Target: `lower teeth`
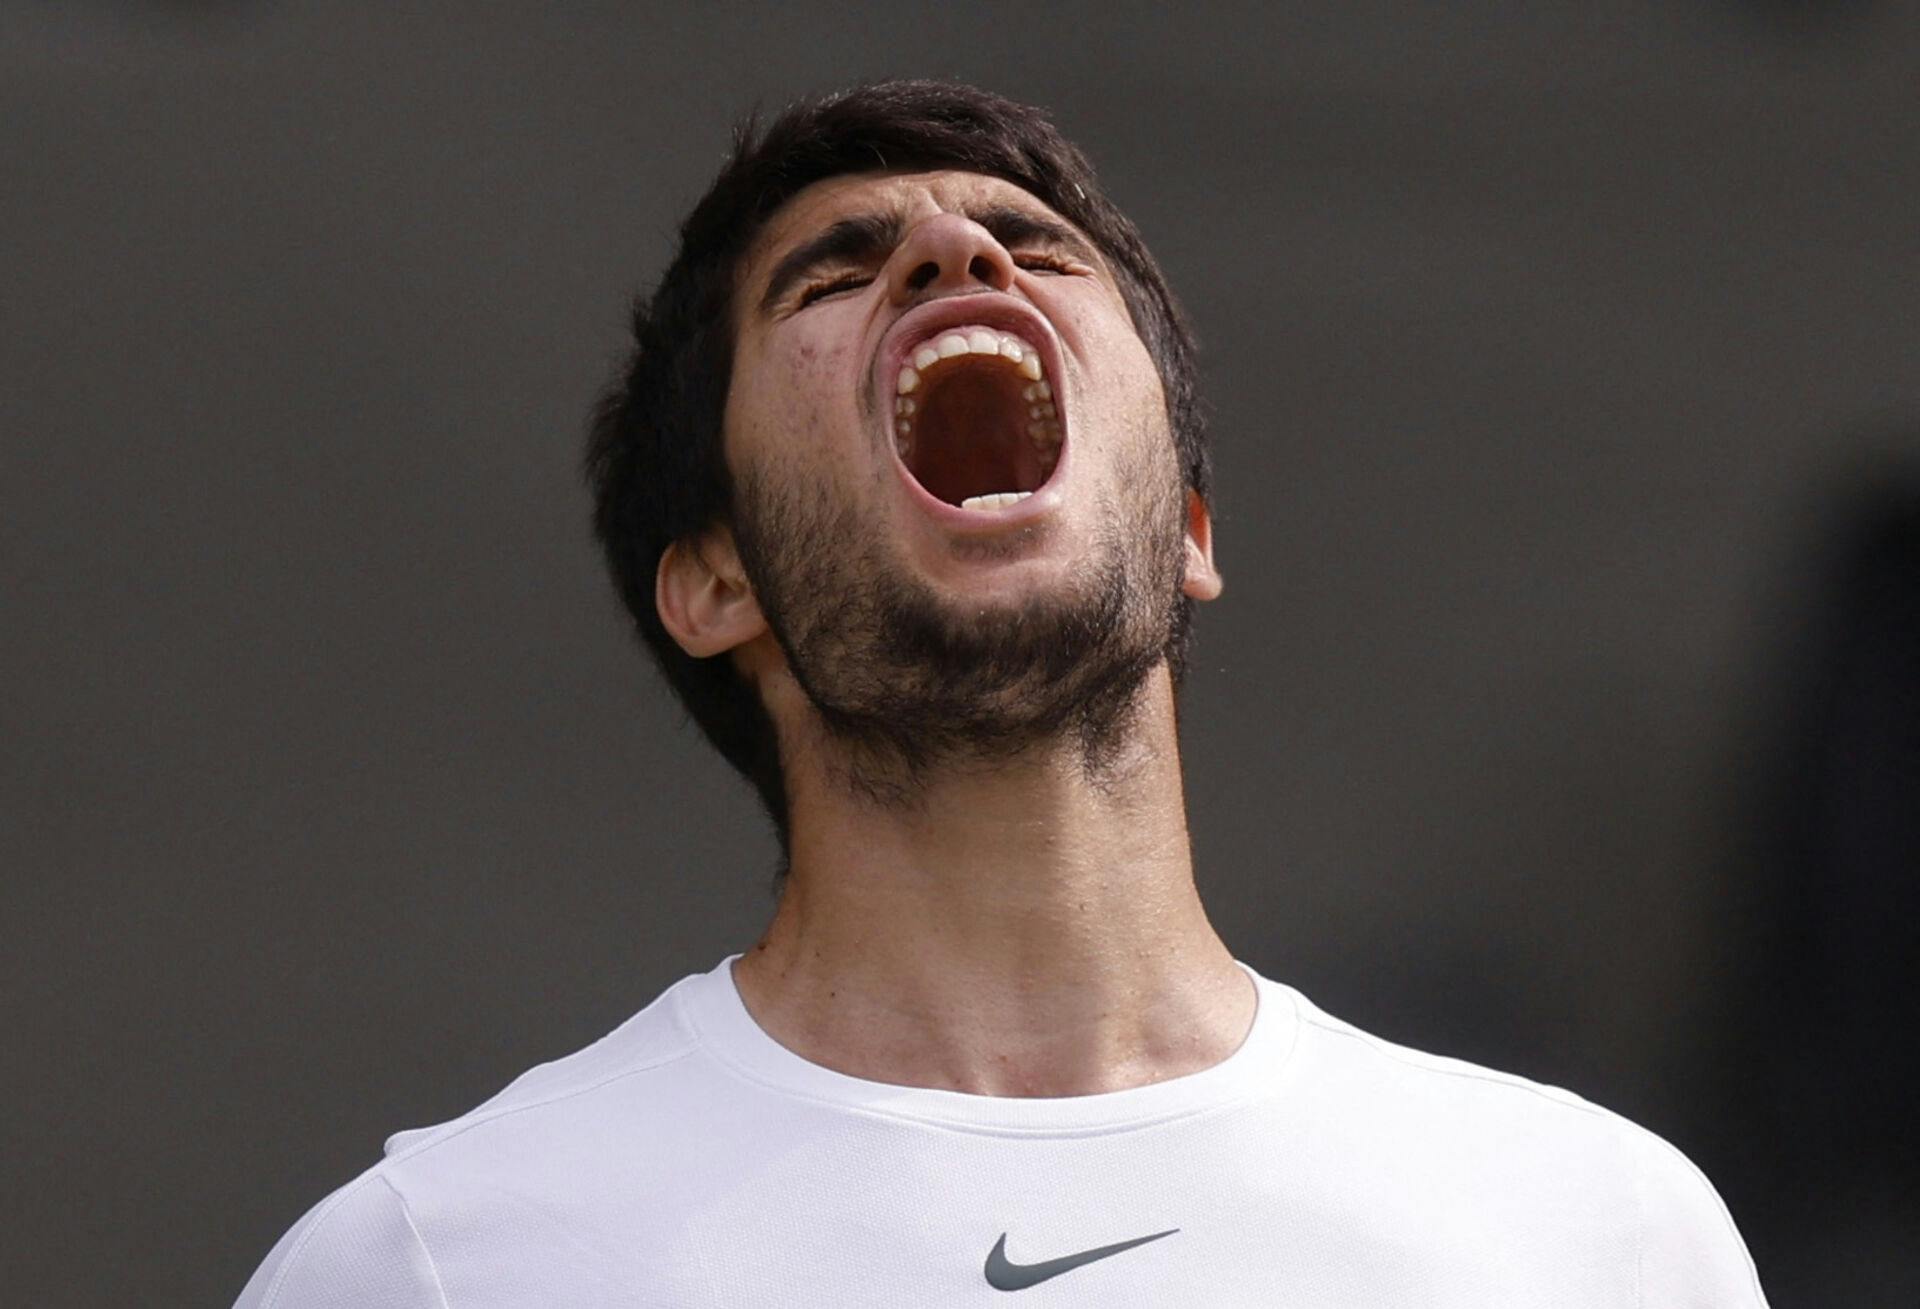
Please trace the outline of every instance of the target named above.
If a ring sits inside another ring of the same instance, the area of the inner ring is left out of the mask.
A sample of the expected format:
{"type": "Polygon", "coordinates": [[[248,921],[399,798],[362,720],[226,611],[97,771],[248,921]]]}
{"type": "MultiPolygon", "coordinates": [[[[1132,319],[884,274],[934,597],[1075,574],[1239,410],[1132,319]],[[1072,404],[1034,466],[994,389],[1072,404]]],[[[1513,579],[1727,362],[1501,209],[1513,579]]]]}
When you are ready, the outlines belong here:
{"type": "Polygon", "coordinates": [[[967,509],[992,509],[1014,505],[1033,493],[1025,491],[1015,491],[972,496],[963,500],[960,507],[967,509]]]}

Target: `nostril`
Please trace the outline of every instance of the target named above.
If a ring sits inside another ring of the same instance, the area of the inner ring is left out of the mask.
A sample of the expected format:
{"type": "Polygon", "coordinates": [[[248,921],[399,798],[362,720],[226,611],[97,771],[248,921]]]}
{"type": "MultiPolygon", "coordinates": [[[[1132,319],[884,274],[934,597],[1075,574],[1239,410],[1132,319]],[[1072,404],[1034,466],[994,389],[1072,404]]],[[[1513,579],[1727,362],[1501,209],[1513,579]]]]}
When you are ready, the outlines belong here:
{"type": "Polygon", "coordinates": [[[968,269],[970,275],[976,280],[989,283],[995,282],[997,270],[993,262],[984,255],[977,255],[970,261],[968,269]]]}
{"type": "Polygon", "coordinates": [[[922,290],[939,276],[939,265],[932,261],[927,261],[917,266],[907,275],[906,282],[910,289],[916,292],[922,290]]]}

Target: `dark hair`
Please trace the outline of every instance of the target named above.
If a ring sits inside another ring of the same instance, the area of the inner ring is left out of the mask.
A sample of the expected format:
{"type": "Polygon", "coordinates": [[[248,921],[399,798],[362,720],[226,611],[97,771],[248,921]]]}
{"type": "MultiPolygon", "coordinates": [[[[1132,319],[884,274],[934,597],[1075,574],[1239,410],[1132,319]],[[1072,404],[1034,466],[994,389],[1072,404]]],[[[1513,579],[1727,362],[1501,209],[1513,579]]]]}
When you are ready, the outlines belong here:
{"type": "MultiPolygon", "coordinates": [[[[733,299],[742,260],[766,222],[785,203],[814,182],[845,174],[953,169],[1002,178],[1029,192],[1086,233],[1114,269],[1136,328],[1158,368],[1186,484],[1206,496],[1211,473],[1191,333],[1174,297],[1134,226],[1099,190],[1090,161],[1039,110],[963,85],[926,81],[885,81],[790,105],[761,133],[752,118],[737,130],[732,156],[681,227],[679,249],[651,297],[638,298],[633,311],[634,353],[594,413],[585,464],[594,499],[594,526],[619,592],[667,680],[720,753],[754,785],[786,844],[786,801],[774,728],[759,698],[724,655],[699,660],[684,653],[664,629],[655,605],[655,574],[666,546],[731,517],[732,491],[723,455],[722,426],[733,361],[733,299]]],[[[1189,602],[1184,602],[1167,651],[1177,677],[1183,667],[1189,602]]]]}

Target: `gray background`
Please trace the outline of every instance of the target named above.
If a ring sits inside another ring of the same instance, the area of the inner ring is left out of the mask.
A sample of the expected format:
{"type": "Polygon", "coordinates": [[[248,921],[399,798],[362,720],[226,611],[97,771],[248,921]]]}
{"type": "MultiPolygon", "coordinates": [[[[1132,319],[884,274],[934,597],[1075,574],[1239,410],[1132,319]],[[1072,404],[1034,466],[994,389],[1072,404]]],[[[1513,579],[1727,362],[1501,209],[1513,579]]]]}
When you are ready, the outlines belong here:
{"type": "Polygon", "coordinates": [[[1695,2],[1249,5],[795,3],[782,6],[6,3],[0,5],[0,588],[0,1012],[1,1296],[18,1304],[224,1303],[299,1212],[374,1159],[385,1133],[459,1114],[524,1068],[596,1038],[673,980],[750,941],[768,914],[773,845],[745,792],[699,744],[641,660],[591,547],[577,465],[584,414],[622,351],[625,301],[656,274],[744,108],[873,74],[955,75],[1050,107],[1143,228],[1199,325],[1216,424],[1223,601],[1203,611],[1184,725],[1201,888],[1237,954],[1380,1034],[1571,1086],[1668,1134],[1719,1179],[1778,1303],[1862,1263],[1873,1223],[1801,1241],[1722,1112],[1785,1061],[1713,1053],[1728,1021],[1779,1001],[1752,966],[1754,814],[1826,545],[1863,497],[1912,482],[1920,434],[1920,22],[1912,5],[1695,2]]]}

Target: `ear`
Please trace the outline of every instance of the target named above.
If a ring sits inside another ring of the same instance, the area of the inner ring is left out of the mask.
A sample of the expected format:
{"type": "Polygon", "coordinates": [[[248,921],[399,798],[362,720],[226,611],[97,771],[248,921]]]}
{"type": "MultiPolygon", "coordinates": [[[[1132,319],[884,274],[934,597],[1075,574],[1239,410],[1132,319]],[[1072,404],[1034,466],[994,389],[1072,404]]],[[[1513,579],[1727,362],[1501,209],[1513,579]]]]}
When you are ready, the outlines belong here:
{"type": "Polygon", "coordinates": [[[1204,497],[1190,488],[1187,492],[1187,523],[1183,593],[1196,600],[1212,600],[1222,593],[1224,582],[1214,564],[1211,541],[1210,511],[1204,497]]]}
{"type": "Polygon", "coordinates": [[[698,659],[720,654],[747,643],[768,629],[742,565],[730,529],[718,524],[699,535],[672,542],[662,556],[656,572],[656,609],[667,631],[685,652],[698,659]]]}

